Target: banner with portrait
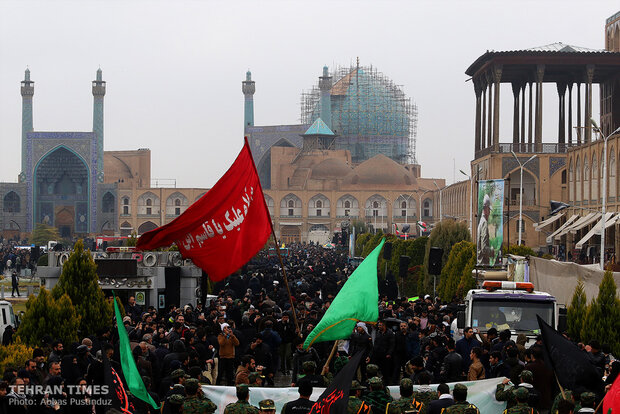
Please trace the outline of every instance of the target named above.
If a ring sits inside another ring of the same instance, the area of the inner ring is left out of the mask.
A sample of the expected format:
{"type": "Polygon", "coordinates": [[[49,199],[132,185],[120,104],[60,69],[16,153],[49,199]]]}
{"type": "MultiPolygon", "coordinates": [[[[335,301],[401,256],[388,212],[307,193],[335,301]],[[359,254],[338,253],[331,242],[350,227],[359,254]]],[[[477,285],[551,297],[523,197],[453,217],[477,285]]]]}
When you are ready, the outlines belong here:
{"type": "Polygon", "coordinates": [[[478,224],[476,233],[477,237],[476,243],[477,249],[477,265],[490,267],[500,265],[502,256],[501,251],[503,239],[503,212],[504,190],[504,180],[480,180],[478,188],[478,224]]]}

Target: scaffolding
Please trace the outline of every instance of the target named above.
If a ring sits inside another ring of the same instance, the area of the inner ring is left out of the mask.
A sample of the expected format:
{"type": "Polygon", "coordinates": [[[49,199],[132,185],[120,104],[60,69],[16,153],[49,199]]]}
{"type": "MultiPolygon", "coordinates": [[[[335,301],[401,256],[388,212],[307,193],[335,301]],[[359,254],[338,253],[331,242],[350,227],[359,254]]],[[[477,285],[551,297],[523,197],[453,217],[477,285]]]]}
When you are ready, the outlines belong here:
{"type": "MultiPolygon", "coordinates": [[[[336,148],[351,150],[353,162],[360,163],[378,154],[383,154],[402,164],[417,164],[416,142],[417,136],[418,107],[403,91],[402,87],[371,66],[367,67],[359,66],[359,59],[355,66],[337,68],[330,74],[334,80],[331,92],[332,131],[337,135],[336,148]]],[[[320,90],[317,84],[310,89],[301,93],[301,124],[311,124],[319,117],[321,110],[320,90]]]]}

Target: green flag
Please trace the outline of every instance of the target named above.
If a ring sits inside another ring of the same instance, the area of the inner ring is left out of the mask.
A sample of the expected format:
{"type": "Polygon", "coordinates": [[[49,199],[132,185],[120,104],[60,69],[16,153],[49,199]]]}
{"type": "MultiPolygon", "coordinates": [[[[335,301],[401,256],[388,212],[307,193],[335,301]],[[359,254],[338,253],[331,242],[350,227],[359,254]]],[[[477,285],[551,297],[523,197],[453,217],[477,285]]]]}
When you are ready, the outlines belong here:
{"type": "Polygon", "coordinates": [[[128,388],[132,395],[149,404],[155,409],[159,409],[159,408],[146,389],[133,357],[127,331],[124,326],[115,295],[114,296],[114,304],[115,316],[119,337],[119,347],[122,371],[126,380],[128,388]]]}
{"type": "Polygon", "coordinates": [[[349,338],[357,322],[378,322],[378,291],[377,268],[378,257],[385,241],[383,238],[379,244],[358,267],[349,278],[335,298],[323,317],[304,342],[304,349],[308,348],[315,342],[329,341],[349,338]]]}

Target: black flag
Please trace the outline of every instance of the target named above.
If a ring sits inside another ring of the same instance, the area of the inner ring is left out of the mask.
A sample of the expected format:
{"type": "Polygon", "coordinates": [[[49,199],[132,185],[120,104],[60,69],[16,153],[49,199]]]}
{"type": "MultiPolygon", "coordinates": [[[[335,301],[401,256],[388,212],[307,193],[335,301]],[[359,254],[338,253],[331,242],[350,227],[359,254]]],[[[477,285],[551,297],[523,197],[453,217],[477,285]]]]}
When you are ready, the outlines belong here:
{"type": "Polygon", "coordinates": [[[587,353],[581,350],[573,343],[565,338],[545,322],[537,314],[538,322],[542,334],[545,356],[546,360],[550,362],[557,376],[559,382],[563,387],[575,392],[590,391],[602,396],[603,384],[601,376],[596,368],[591,362],[587,353]]]}
{"type": "Polygon", "coordinates": [[[353,378],[364,352],[357,352],[337,374],[330,385],[321,395],[317,401],[313,406],[309,414],[343,414],[347,413],[349,394],[350,389],[353,378]]]}

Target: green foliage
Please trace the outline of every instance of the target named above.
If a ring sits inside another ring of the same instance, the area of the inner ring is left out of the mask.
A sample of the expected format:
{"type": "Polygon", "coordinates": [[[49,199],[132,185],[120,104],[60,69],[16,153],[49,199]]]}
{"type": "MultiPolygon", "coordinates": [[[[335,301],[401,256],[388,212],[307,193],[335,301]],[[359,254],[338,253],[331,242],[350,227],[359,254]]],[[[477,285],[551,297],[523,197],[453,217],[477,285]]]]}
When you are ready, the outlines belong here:
{"type": "Polygon", "coordinates": [[[536,257],[537,256],[533,249],[527,246],[523,245],[510,245],[510,246],[507,250],[504,245],[503,247],[503,251],[506,252],[507,251],[509,255],[510,254],[520,256],[532,256],[536,257]]]}
{"type": "Polygon", "coordinates": [[[369,233],[365,233],[358,236],[357,236],[355,248],[355,255],[357,256],[361,256],[365,246],[368,241],[372,236],[373,235],[369,233]]]}
{"type": "Polygon", "coordinates": [[[126,246],[131,247],[135,247],[137,244],[137,233],[134,231],[133,230],[131,234],[126,240],[126,246]]]}
{"type": "Polygon", "coordinates": [[[581,332],[587,312],[587,300],[584,289],[584,284],[582,280],[580,280],[575,288],[571,303],[567,309],[567,324],[568,332],[572,340],[579,341],[581,337],[581,332]]]}
{"type": "Polygon", "coordinates": [[[612,348],[612,354],[620,354],[620,331],[618,328],[618,322],[620,319],[620,301],[616,295],[617,288],[611,271],[606,271],[602,281],[599,287],[599,292],[597,298],[593,300],[587,310],[580,337],[583,341],[598,340],[601,344],[608,343],[612,348]]]}
{"type": "Polygon", "coordinates": [[[48,241],[55,240],[59,240],[60,238],[59,232],[57,228],[48,225],[43,223],[37,223],[32,233],[31,238],[31,243],[38,245],[47,245],[48,241]]]}
{"type": "Polygon", "coordinates": [[[437,291],[439,296],[446,301],[451,301],[454,296],[464,297],[468,290],[474,287],[475,283],[475,278],[473,278],[471,273],[475,265],[476,257],[476,251],[474,243],[467,241],[461,241],[453,246],[448,257],[446,264],[442,270],[439,286],[437,291]]]}
{"type": "Polygon", "coordinates": [[[10,367],[18,370],[24,367],[26,361],[32,358],[33,352],[33,348],[23,344],[18,338],[15,342],[7,346],[0,346],[0,372],[5,372],[6,368],[10,367]]]}
{"type": "Polygon", "coordinates": [[[420,278],[418,284],[418,293],[423,294],[432,293],[433,279],[427,272],[428,268],[430,249],[432,247],[438,247],[443,249],[442,265],[447,262],[452,246],[462,241],[470,241],[471,237],[469,230],[466,224],[462,222],[458,222],[450,220],[445,220],[436,224],[430,235],[426,246],[423,267],[424,276],[420,278]]]}
{"type": "Polygon", "coordinates": [[[41,254],[37,262],[37,266],[48,266],[48,255],[46,252],[45,254],[41,254]]]}
{"type": "Polygon", "coordinates": [[[113,314],[112,304],[105,299],[103,292],[98,284],[98,277],[96,271],[96,265],[89,251],[84,249],[83,240],[77,240],[73,252],[65,263],[59,281],[53,289],[52,294],[56,299],[60,298],[63,294],[67,294],[73,303],[80,318],[79,328],[81,335],[93,334],[99,329],[109,325],[113,314]]]}
{"type": "Polygon", "coordinates": [[[384,235],[382,231],[377,231],[377,233],[373,235],[372,236],[366,244],[365,242],[364,248],[362,252],[362,257],[367,257],[374,249],[380,242],[384,235]]]}
{"type": "Polygon", "coordinates": [[[65,343],[70,343],[78,340],[77,332],[81,317],[80,319],[68,295],[62,295],[57,301],[46,289],[42,287],[39,292],[38,296],[31,295],[26,304],[26,312],[24,316],[17,332],[17,336],[26,344],[34,346],[39,346],[42,338],[47,335],[60,339],[65,343]]]}
{"type": "Polygon", "coordinates": [[[368,228],[365,222],[361,220],[352,220],[351,223],[351,227],[355,229],[355,233],[356,235],[360,235],[368,232],[368,228]]]}

